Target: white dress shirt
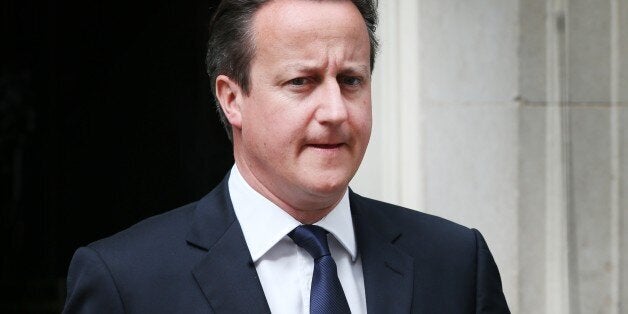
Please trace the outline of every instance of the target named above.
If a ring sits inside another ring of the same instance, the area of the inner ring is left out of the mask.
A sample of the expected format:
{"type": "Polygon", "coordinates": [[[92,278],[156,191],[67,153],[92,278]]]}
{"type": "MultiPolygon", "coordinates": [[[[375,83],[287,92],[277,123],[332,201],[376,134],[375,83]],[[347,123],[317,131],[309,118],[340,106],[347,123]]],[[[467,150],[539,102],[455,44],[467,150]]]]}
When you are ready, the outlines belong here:
{"type": "MultiPolygon", "coordinates": [[[[295,244],[287,234],[301,223],[253,189],[244,179],[234,164],[228,182],[229,191],[234,210],[241,227],[271,312],[277,314],[309,313],[311,282],[314,264],[313,259],[306,251],[295,244]]],[[[358,255],[347,190],[338,205],[325,217],[315,224],[329,231],[328,241],[331,254],[337,265],[338,275],[352,313],[366,313],[366,304],[364,282],[361,261],[358,255]]]]}

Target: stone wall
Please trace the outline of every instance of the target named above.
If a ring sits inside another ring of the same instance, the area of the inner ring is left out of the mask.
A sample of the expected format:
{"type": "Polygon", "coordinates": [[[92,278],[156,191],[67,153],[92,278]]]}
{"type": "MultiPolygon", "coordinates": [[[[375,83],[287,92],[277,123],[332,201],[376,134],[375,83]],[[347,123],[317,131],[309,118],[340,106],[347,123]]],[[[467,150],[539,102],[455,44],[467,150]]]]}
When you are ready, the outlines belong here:
{"type": "Polygon", "coordinates": [[[472,0],[399,0],[380,2],[380,28],[381,52],[378,58],[373,81],[374,124],[373,137],[362,167],[351,186],[359,193],[438,215],[480,230],[487,240],[501,271],[505,292],[513,313],[628,313],[628,287],[628,2],[621,0],[472,0]]]}

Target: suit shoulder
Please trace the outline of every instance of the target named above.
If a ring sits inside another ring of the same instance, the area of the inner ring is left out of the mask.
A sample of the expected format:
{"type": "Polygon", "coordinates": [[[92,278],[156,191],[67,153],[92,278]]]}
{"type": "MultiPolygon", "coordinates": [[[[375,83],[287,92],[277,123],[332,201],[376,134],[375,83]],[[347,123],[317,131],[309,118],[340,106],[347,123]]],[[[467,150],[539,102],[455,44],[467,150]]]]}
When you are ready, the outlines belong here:
{"type": "Polygon", "coordinates": [[[462,240],[466,242],[470,240],[475,241],[475,235],[472,229],[457,223],[441,217],[400,206],[352,194],[352,201],[364,212],[368,215],[373,223],[380,223],[400,229],[404,234],[437,239],[448,239],[449,241],[462,240]]]}
{"type": "Polygon", "coordinates": [[[197,201],[172,210],[145,219],[135,224],[128,228],[108,237],[94,242],[87,246],[102,253],[106,252],[145,249],[149,249],[153,246],[158,246],[162,247],[170,243],[175,242],[185,241],[186,232],[193,219],[194,211],[197,201]]]}

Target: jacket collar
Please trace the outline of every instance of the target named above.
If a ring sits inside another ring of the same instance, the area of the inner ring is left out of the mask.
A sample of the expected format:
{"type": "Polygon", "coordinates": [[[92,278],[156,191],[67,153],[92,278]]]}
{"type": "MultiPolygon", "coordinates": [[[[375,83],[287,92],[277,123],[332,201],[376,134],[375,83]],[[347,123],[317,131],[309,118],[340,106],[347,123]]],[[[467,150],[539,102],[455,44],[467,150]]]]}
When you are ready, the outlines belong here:
{"type": "MultiPolygon", "coordinates": [[[[268,305],[240,226],[236,218],[229,195],[227,183],[228,175],[212,192],[199,201],[187,240],[188,244],[208,252],[193,269],[192,274],[200,287],[215,313],[271,313],[268,305]]],[[[402,235],[398,228],[381,211],[377,210],[376,201],[368,200],[350,191],[349,195],[358,248],[362,262],[368,313],[406,313],[411,311],[413,288],[413,259],[394,245],[402,235]]]]}
{"type": "Polygon", "coordinates": [[[368,200],[350,191],[351,208],[355,226],[358,247],[361,258],[364,278],[368,313],[407,313],[411,312],[413,291],[414,265],[413,258],[399,249],[394,243],[403,235],[398,227],[390,221],[382,210],[378,210],[377,201],[368,200]]]}
{"type": "Polygon", "coordinates": [[[208,252],[193,269],[192,273],[200,288],[213,309],[217,313],[271,313],[266,300],[240,226],[235,216],[229,196],[227,184],[228,175],[218,186],[198,203],[187,241],[191,245],[208,252]]]}

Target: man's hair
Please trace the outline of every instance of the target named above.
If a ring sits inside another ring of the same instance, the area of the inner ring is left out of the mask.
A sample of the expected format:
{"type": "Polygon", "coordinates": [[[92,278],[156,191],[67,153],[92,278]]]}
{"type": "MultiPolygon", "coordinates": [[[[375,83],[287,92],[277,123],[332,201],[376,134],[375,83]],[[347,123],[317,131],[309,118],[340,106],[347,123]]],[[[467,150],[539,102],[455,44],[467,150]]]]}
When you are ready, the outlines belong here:
{"type": "MultiPolygon", "coordinates": [[[[274,0],[222,0],[216,9],[209,27],[209,38],[206,59],[207,73],[210,79],[211,89],[215,99],[218,113],[230,140],[232,140],[232,129],[216,97],[215,83],[218,75],[226,75],[237,83],[247,96],[250,90],[250,67],[255,51],[252,24],[254,14],[265,4],[274,0]]],[[[373,69],[378,44],[375,34],[377,23],[377,0],[351,0],[361,14],[368,31],[370,43],[370,62],[371,72],[373,69]]],[[[325,1],[323,0],[308,0],[312,1],[325,1]]],[[[340,1],[338,0],[326,0],[330,1],[340,1]]]]}

